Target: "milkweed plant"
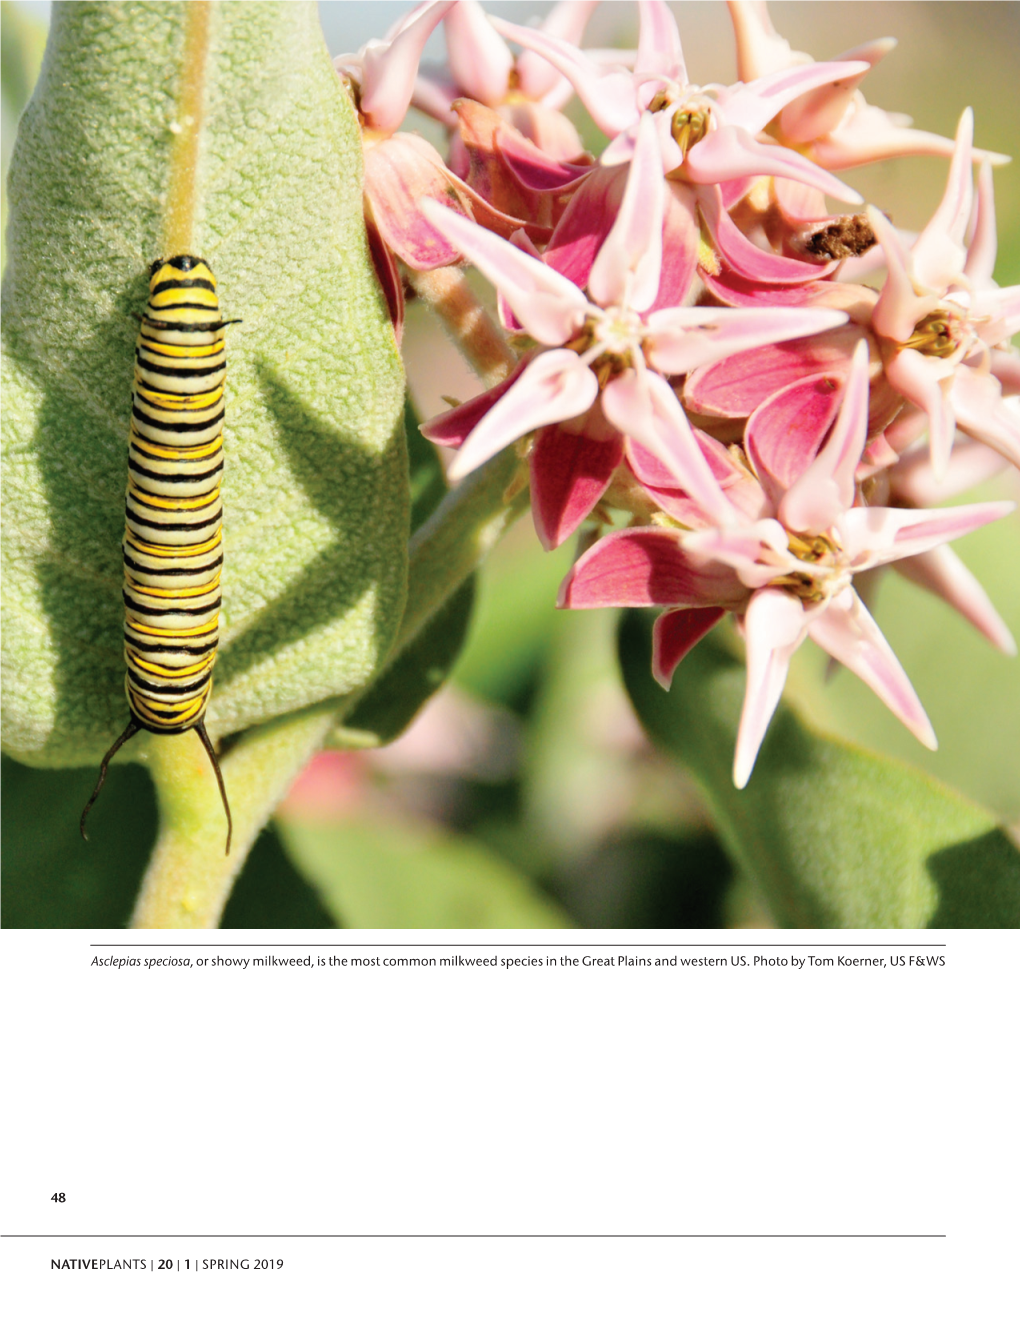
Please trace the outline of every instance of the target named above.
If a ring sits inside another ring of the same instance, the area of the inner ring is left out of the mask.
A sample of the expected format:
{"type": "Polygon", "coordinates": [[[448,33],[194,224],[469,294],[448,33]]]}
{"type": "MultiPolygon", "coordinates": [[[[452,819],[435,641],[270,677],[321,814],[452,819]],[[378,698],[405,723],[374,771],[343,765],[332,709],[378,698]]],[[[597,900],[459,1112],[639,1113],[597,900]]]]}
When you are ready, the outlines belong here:
{"type": "Polygon", "coordinates": [[[224,859],[219,799],[196,737],[140,737],[131,745],[156,782],[160,826],[133,919],[136,926],[215,926],[248,850],[303,766],[323,747],[376,747],[401,733],[448,673],[465,636],[474,570],[522,514],[544,551],[575,547],[555,602],[562,611],[616,611],[623,684],[649,738],[694,779],[727,854],[781,923],[823,926],[1011,925],[1020,910],[1018,853],[991,813],[915,767],[818,731],[796,713],[794,654],[811,643],[862,682],[927,749],[937,733],[871,606],[887,571],[936,596],[1001,653],[1017,650],[995,602],[952,547],[959,538],[1012,514],[1013,502],[969,493],[1020,464],[1020,288],[997,285],[994,174],[1009,158],[984,148],[968,108],[949,139],[867,102],[867,76],[895,44],[881,39],[825,61],[791,49],[760,2],[729,0],[738,81],[700,84],[681,47],[684,6],[637,0],[635,50],[585,49],[594,2],[558,3],[532,27],[489,14],[474,0],[428,0],[356,52],[328,61],[313,6],[302,4],[58,5],[39,82],[22,118],[9,176],[4,325],[4,740],[9,755],[36,767],[94,766],[124,721],[120,546],[133,342],[151,260],[189,250],[209,259],[236,327],[231,340],[227,414],[222,639],[208,721],[234,808],[234,850],[224,859]],[[449,407],[423,419],[407,467],[400,349],[409,299],[427,310],[475,373],[473,392],[432,382],[449,407]],[[912,233],[852,186],[856,167],[921,156],[945,183],[926,223],[912,233]],[[446,66],[423,64],[426,42],[442,30],[446,66]]]}

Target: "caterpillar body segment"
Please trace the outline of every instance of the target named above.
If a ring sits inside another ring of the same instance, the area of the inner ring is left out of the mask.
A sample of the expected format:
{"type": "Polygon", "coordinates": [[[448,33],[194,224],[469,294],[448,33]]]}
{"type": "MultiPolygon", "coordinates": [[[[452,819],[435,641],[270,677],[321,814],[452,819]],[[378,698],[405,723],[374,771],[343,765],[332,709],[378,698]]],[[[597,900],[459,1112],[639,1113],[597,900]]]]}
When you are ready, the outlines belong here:
{"type": "Polygon", "coordinates": [[[230,810],[218,761],[204,726],[218,641],[221,566],[223,562],[221,484],[223,468],[222,440],[226,368],[225,333],[213,271],[201,257],[184,254],[157,261],[151,266],[148,302],[141,320],[136,349],[129,451],[124,562],[126,693],[131,714],[128,726],[104,757],[95,791],[83,811],[80,832],[104,782],[109,762],[122,745],[141,730],[163,735],[197,731],[215,771],[228,824],[227,853],[232,831],[230,810]]]}

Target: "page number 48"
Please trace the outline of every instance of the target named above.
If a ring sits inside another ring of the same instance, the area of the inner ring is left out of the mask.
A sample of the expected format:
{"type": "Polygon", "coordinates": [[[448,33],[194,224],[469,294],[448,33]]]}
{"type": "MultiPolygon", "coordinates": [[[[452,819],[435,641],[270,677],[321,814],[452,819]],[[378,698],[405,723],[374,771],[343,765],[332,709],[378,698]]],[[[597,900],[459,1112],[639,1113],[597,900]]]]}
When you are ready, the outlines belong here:
{"type": "Polygon", "coordinates": [[[66,1200],[66,1194],[63,1192],[56,1192],[50,1198],[51,1200],[58,1203],[64,1203],[66,1200]]]}

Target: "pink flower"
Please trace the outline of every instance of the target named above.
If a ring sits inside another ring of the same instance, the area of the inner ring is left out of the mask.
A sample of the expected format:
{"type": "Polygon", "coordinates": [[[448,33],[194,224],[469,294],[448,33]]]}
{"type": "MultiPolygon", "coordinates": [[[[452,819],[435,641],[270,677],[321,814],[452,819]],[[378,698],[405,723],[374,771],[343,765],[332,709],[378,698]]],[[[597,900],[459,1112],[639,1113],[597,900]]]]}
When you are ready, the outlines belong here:
{"type": "MultiPolygon", "coordinates": [[[[574,125],[559,111],[572,94],[571,85],[547,61],[530,51],[516,58],[490,23],[478,0],[461,0],[444,15],[448,70],[432,71],[417,77],[412,103],[456,132],[458,128],[456,102],[463,97],[497,111],[502,119],[554,161],[572,161],[583,155],[583,147],[574,125]]],[[[543,19],[541,30],[567,42],[578,43],[598,0],[560,0],[543,19]]],[[[453,169],[463,174],[457,136],[453,140],[453,169]]]]}
{"type": "MultiPolygon", "coordinates": [[[[838,62],[861,62],[865,66],[859,73],[810,91],[787,104],[769,128],[770,135],[783,144],[801,152],[827,170],[839,170],[906,155],[950,156],[954,148],[951,139],[911,128],[909,118],[868,105],[858,88],[861,81],[897,44],[893,38],[876,40],[836,57],[838,62]]],[[[737,42],[738,74],[745,84],[788,69],[809,67],[814,63],[810,56],[791,50],[789,43],[775,32],[764,0],[727,0],[737,42]]],[[[1006,163],[1009,158],[995,153],[982,153],[994,164],[1006,163]]]]}
{"type": "MultiPolygon", "coordinates": [[[[776,308],[655,307],[663,274],[663,223],[666,190],[652,117],[643,118],[616,219],[589,268],[587,294],[535,255],[428,203],[428,220],[498,288],[508,316],[541,347],[508,390],[502,390],[479,421],[474,400],[461,415],[472,422],[449,472],[462,476],[523,435],[583,418],[566,450],[586,442],[602,445],[619,435],[649,451],[717,522],[728,522],[734,515],[667,379],[748,347],[809,334],[841,324],[845,314],[824,309],[776,308]]],[[[532,466],[537,524],[547,543],[562,539],[564,527],[587,514],[607,484],[621,452],[610,466],[603,454],[573,464],[578,480],[545,462],[532,466]],[[583,500],[574,500],[579,481],[586,492],[583,500]]],[[[447,414],[425,432],[445,423],[447,443],[454,439],[447,414]]]]}
{"type": "Polygon", "coordinates": [[[633,72],[622,64],[598,64],[568,43],[547,34],[492,18],[491,23],[501,34],[543,57],[568,79],[600,129],[612,139],[601,159],[606,166],[626,162],[633,151],[638,125],[645,111],[653,114],[666,174],[693,184],[715,184],[767,175],[790,179],[854,203],[861,201],[858,194],[796,152],[767,142],[758,142],[757,137],[787,104],[805,93],[867,71],[868,65],[861,61],[821,64],[787,70],[728,88],[702,88],[689,82],[675,20],[663,0],[639,0],[641,19],[639,46],[633,72]]]}
{"type": "Polygon", "coordinates": [[[1011,511],[1010,503],[989,503],[942,510],[866,507],[856,504],[855,474],[867,436],[867,349],[862,342],[856,350],[840,408],[826,440],[812,452],[773,418],[748,427],[747,450],[767,498],[762,516],[695,531],[651,526],[608,535],[579,559],[562,586],[560,605],[585,609],[603,605],[666,605],[655,627],[653,665],[656,678],[666,687],[679,660],[727,611],[735,614],[747,643],[747,686],[735,752],[734,783],[741,788],[747,781],[769,722],[780,697],[792,655],[808,635],[837,660],[860,676],[926,747],[936,747],[932,728],[905,674],[852,584],[856,573],[923,553],[1011,511]]]}
{"type": "Polygon", "coordinates": [[[989,165],[983,165],[970,247],[963,241],[972,211],[971,146],[973,116],[968,109],[961,118],[945,193],[931,220],[908,250],[890,222],[877,209],[869,208],[869,219],[886,255],[888,275],[872,314],[872,326],[881,346],[887,379],[900,394],[927,415],[933,467],[937,476],[946,473],[956,426],[1020,467],[1020,422],[1003,401],[1001,384],[994,371],[994,349],[1007,349],[1010,336],[1020,330],[1020,286],[999,290],[990,279],[995,253],[993,200],[989,165]]]}
{"type": "Polygon", "coordinates": [[[363,132],[365,213],[373,259],[399,336],[403,315],[403,289],[395,257],[414,270],[428,270],[459,261],[459,255],[424,218],[418,204],[427,196],[508,237],[522,227],[535,239],[547,240],[551,227],[533,223],[531,210],[522,215],[507,215],[458,177],[444,162],[434,147],[417,134],[396,132],[410,104],[421,53],[431,32],[452,7],[452,0],[430,0],[403,17],[382,40],[371,40],[356,54],[339,56],[333,64],[354,88],[363,132]]]}

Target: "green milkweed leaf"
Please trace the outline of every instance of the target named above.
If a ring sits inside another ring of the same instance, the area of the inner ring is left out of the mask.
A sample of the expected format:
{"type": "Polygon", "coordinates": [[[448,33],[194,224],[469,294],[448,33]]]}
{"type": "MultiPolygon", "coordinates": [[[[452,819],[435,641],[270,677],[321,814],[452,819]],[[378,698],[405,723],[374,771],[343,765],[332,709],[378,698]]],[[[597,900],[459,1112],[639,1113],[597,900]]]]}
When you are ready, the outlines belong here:
{"type": "Polygon", "coordinates": [[[4,741],[11,754],[39,765],[70,766],[96,761],[126,721],[121,644],[120,555],[135,321],[146,295],[148,264],[162,251],[183,192],[193,212],[192,249],[209,259],[217,275],[224,315],[244,322],[229,329],[222,641],[208,723],[214,738],[355,690],[369,682],[384,660],[404,608],[408,519],[407,471],[401,421],[403,382],[394,339],[373,275],[362,225],[360,141],[353,109],[327,58],[314,4],[301,3],[182,5],[82,3],[56,7],[43,73],[21,123],[10,175],[9,261],[4,287],[4,741]],[[179,113],[190,104],[202,106],[197,164],[182,186],[174,154],[194,123],[179,113]],[[200,42],[192,25],[207,12],[208,28],[200,42]]]}
{"type": "Polygon", "coordinates": [[[760,887],[777,919],[784,925],[815,928],[1015,927],[1020,924],[1020,855],[990,813],[924,773],[895,760],[812,731],[783,703],[776,712],[747,788],[737,791],[730,773],[744,686],[744,667],[709,636],[679,666],[668,694],[650,676],[651,617],[631,611],[625,616],[620,635],[621,661],[630,698],[651,737],[692,771],[705,794],[723,842],[736,863],[760,887]]]}
{"type": "Polygon", "coordinates": [[[340,925],[365,928],[445,928],[552,929],[570,926],[570,920],[555,901],[538,890],[531,880],[476,840],[402,820],[386,818],[370,822],[309,823],[289,817],[276,822],[285,850],[300,872],[315,886],[321,900],[340,925]]]}

